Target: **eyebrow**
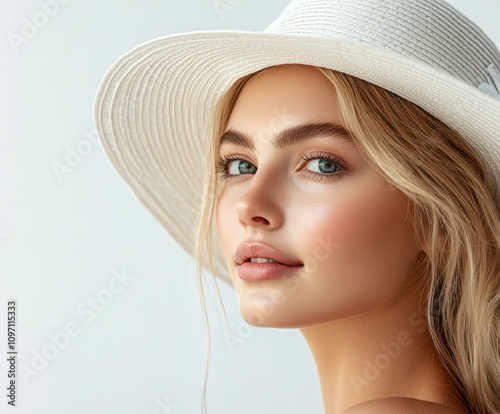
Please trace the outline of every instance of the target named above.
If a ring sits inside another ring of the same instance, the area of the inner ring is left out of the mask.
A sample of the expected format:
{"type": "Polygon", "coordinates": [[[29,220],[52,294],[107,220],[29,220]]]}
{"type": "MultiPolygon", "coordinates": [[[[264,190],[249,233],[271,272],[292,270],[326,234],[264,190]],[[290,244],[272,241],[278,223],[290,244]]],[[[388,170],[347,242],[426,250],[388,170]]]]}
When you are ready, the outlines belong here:
{"type": "MultiPolygon", "coordinates": [[[[297,125],[280,131],[274,138],[272,142],[274,148],[279,150],[298,143],[302,141],[320,137],[329,139],[338,142],[339,140],[354,146],[351,136],[347,130],[340,125],[327,122],[325,123],[306,123],[297,125]]],[[[220,145],[227,144],[232,144],[244,147],[253,151],[255,147],[252,139],[246,134],[233,129],[229,129],[223,133],[220,141],[220,145]]]]}

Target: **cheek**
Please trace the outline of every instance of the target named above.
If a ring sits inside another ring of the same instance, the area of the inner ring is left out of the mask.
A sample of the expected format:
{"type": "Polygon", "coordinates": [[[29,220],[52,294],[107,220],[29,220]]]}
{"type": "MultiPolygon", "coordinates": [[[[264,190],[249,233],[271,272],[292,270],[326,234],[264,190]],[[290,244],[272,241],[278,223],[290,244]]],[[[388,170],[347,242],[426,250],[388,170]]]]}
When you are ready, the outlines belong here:
{"type": "Polygon", "coordinates": [[[385,255],[390,247],[397,248],[400,244],[405,235],[410,236],[410,223],[406,218],[407,214],[406,207],[394,193],[388,191],[387,193],[377,194],[372,197],[366,197],[356,200],[345,200],[335,204],[330,211],[329,217],[325,220],[339,237],[339,242],[344,246],[354,250],[362,249],[373,252],[373,256],[385,255]]]}
{"type": "Polygon", "coordinates": [[[236,237],[238,236],[238,221],[236,217],[234,206],[236,205],[227,192],[222,191],[217,204],[216,217],[217,230],[220,242],[223,249],[226,260],[228,263],[232,258],[232,254],[230,250],[231,248],[235,248],[237,241],[236,237]]]}
{"type": "Polygon", "coordinates": [[[337,202],[328,203],[327,207],[318,207],[308,215],[303,225],[308,234],[302,241],[304,248],[308,247],[309,257],[315,258],[313,262],[317,267],[318,283],[332,284],[332,291],[341,292],[344,298],[364,297],[367,303],[384,299],[394,298],[407,282],[408,275],[414,270],[419,249],[416,244],[412,225],[407,215],[407,206],[400,195],[394,191],[366,194],[361,197],[345,197],[337,202]]]}

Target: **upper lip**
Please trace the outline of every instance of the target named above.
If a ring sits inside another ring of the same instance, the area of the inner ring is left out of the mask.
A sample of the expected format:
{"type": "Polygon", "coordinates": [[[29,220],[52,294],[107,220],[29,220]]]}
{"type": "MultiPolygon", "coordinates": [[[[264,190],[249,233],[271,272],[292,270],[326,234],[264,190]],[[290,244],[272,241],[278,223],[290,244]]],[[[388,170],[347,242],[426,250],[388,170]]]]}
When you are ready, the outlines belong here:
{"type": "Polygon", "coordinates": [[[252,258],[267,258],[275,261],[279,263],[287,265],[292,266],[302,265],[302,263],[289,257],[280,251],[274,248],[261,243],[255,242],[256,243],[242,242],[238,247],[235,253],[235,259],[238,264],[242,264],[248,261],[252,258]]]}

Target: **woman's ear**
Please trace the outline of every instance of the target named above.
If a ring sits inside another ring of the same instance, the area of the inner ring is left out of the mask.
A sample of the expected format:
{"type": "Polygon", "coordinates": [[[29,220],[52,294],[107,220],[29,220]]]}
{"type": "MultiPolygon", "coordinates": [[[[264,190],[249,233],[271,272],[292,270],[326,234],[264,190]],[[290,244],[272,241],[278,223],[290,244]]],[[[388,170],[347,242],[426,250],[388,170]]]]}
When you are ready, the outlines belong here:
{"type": "Polygon", "coordinates": [[[417,244],[420,250],[419,253],[428,256],[430,252],[431,241],[431,237],[429,235],[430,232],[426,231],[423,227],[416,226],[415,232],[417,239],[417,244]]]}
{"type": "Polygon", "coordinates": [[[414,232],[416,239],[417,245],[419,249],[419,255],[429,256],[431,241],[430,232],[428,228],[429,224],[427,220],[423,218],[418,210],[413,203],[409,202],[408,207],[408,213],[412,220],[414,232]]]}
{"type": "Polygon", "coordinates": [[[428,256],[430,251],[429,246],[428,247],[429,243],[426,241],[422,241],[420,244],[420,250],[423,255],[428,256]]]}

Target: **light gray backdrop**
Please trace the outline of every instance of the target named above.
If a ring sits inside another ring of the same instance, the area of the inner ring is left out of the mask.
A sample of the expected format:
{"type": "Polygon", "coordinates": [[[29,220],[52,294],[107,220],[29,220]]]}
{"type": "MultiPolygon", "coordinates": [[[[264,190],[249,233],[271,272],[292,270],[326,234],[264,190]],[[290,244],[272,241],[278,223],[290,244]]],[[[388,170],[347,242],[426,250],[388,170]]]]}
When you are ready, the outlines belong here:
{"type": "MultiPolygon", "coordinates": [[[[167,34],[204,29],[264,30],[290,0],[115,0],[99,1],[55,0],[27,1],[1,0],[0,87],[0,338],[1,413],[65,414],[90,413],[148,414],[153,413],[199,413],[205,348],[202,322],[195,291],[193,262],[138,202],[108,163],[96,140],[91,111],[94,93],[106,69],[121,55],[138,44],[167,34]],[[17,396],[15,409],[7,404],[7,300],[17,299],[17,396]]],[[[209,308],[212,325],[213,349],[208,391],[208,413],[322,413],[322,399],[314,361],[299,331],[256,328],[245,323],[240,316],[234,291],[221,283],[233,336],[219,323],[215,305],[209,308]]],[[[452,3],[472,18],[500,45],[500,6],[497,0],[456,0],[452,3]]]]}

